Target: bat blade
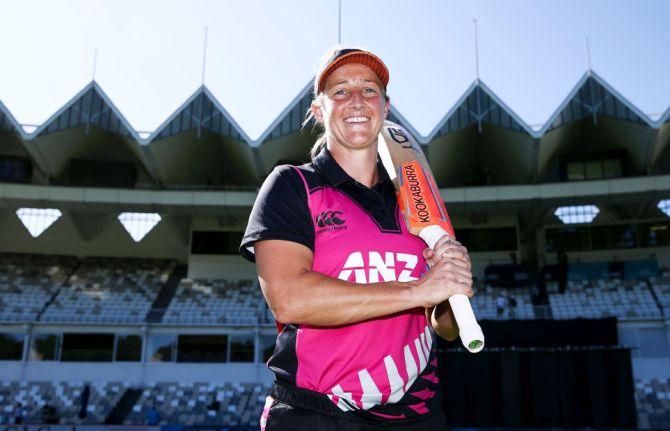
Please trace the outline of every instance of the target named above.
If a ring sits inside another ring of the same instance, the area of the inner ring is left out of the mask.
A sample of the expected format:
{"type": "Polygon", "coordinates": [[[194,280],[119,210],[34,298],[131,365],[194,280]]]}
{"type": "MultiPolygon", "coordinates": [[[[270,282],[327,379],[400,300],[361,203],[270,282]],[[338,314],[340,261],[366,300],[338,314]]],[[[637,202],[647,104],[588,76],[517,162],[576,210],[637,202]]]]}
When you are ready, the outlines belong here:
{"type": "MultiPolygon", "coordinates": [[[[378,151],[383,164],[394,184],[401,209],[409,231],[414,235],[421,237],[431,249],[445,234],[455,238],[453,227],[426,158],[419,143],[402,127],[389,121],[385,121],[378,142],[378,151]]],[[[481,351],[484,346],[484,337],[481,328],[477,322],[469,300],[466,295],[456,294],[448,298],[458,325],[461,339],[465,347],[472,353],[481,351]]]]}
{"type": "Polygon", "coordinates": [[[413,234],[418,236],[421,230],[432,225],[440,225],[451,237],[455,236],[445,205],[442,199],[426,158],[420,146],[412,136],[399,126],[391,122],[386,121],[382,130],[383,139],[387,145],[378,144],[378,150],[385,168],[394,182],[399,202],[409,230],[413,234]]]}

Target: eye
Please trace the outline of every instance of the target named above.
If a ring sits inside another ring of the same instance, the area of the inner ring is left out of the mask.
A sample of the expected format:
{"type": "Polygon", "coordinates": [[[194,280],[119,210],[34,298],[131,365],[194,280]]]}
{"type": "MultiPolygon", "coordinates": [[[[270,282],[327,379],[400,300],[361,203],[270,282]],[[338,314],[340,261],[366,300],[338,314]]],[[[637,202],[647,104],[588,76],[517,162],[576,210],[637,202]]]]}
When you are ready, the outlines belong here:
{"type": "Polygon", "coordinates": [[[373,88],[369,87],[367,87],[363,89],[362,93],[365,95],[375,95],[377,94],[377,90],[373,88]]]}
{"type": "Polygon", "coordinates": [[[337,98],[341,98],[346,97],[347,93],[348,92],[344,89],[337,89],[332,92],[332,96],[330,97],[337,98]]]}

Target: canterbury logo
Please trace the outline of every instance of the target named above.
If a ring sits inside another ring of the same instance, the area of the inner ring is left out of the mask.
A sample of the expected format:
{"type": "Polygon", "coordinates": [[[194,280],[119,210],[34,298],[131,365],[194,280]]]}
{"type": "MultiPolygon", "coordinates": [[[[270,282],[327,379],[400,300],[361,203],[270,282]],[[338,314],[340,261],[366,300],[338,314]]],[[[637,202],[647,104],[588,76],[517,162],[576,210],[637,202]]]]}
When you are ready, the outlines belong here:
{"type": "Polygon", "coordinates": [[[318,227],[324,227],[334,225],[341,225],[345,223],[345,221],[338,216],[344,213],[341,211],[326,211],[319,214],[316,218],[316,223],[318,227]]]}

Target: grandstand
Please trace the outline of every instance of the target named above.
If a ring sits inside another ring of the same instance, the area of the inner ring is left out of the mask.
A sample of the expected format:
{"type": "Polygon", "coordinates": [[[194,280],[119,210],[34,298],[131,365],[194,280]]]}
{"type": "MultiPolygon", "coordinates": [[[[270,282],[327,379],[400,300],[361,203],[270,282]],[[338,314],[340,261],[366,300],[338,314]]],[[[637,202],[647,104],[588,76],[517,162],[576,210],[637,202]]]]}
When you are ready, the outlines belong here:
{"type": "MultiPolygon", "coordinates": [[[[308,128],[301,132],[301,120],[310,102],[309,84],[257,140],[251,140],[205,86],[201,87],[156,130],[145,136],[134,130],[96,82],[91,82],[49,119],[29,134],[0,102],[0,329],[0,417],[10,422],[17,400],[26,408],[26,423],[40,423],[40,409],[47,403],[54,405],[63,424],[145,424],[149,410],[157,409],[161,424],[254,426],[272,377],[263,364],[273,347],[276,330],[257,283],[255,268],[238,257],[237,248],[260,183],[277,164],[303,162],[316,135],[308,128]],[[82,416],[83,390],[88,385],[90,393],[82,416]]],[[[670,109],[655,121],[642,113],[595,72],[588,70],[542,128],[529,127],[480,79],[472,85],[428,136],[420,136],[395,108],[390,118],[408,128],[423,143],[460,239],[469,249],[478,283],[473,307],[481,319],[512,321],[531,326],[536,319],[616,318],[619,343],[632,348],[632,365],[638,428],[657,429],[669,428],[670,347],[670,109]],[[499,297],[516,299],[517,307],[499,316],[495,304],[499,297]]]]}

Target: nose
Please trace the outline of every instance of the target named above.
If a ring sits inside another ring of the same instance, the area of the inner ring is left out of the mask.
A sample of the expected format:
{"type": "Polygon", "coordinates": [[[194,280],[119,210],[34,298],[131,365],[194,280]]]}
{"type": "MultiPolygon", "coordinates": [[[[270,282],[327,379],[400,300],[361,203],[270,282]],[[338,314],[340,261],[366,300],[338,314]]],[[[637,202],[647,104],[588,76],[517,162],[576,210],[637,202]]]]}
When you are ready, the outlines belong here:
{"type": "Polygon", "coordinates": [[[357,91],[353,91],[350,100],[350,106],[355,109],[360,109],[364,106],[363,97],[361,93],[357,91]]]}

